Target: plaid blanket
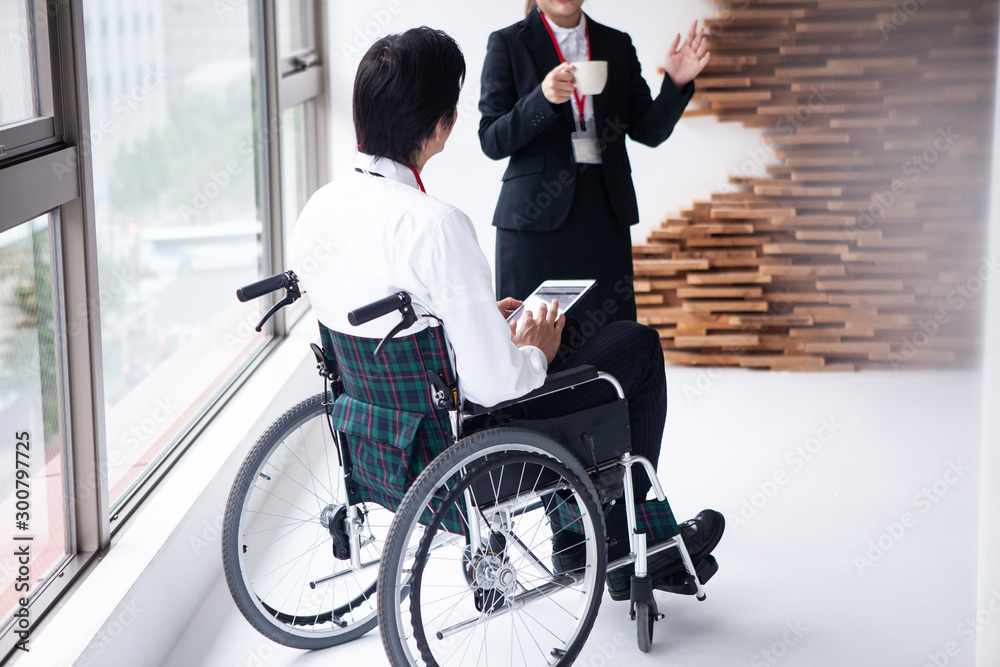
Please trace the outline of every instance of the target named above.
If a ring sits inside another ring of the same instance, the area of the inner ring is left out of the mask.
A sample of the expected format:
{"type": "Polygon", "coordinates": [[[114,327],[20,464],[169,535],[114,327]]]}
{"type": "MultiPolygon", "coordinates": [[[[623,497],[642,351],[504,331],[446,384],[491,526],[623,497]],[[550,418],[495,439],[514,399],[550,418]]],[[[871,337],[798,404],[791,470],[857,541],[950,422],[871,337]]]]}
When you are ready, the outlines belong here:
{"type": "MultiPolygon", "coordinates": [[[[374,502],[394,511],[420,472],[453,441],[448,413],[434,406],[427,371],[435,372],[448,384],[455,382],[443,327],[429,327],[414,335],[397,337],[385,345],[378,358],[372,356],[380,339],[355,337],[332,331],[320,324],[321,341],[326,355],[338,362],[344,393],[336,398],[331,417],[334,428],[345,434],[353,466],[347,477],[348,498],[351,503],[374,502]]],[[[678,533],[676,521],[668,503],[651,500],[636,505],[638,528],[648,532],[652,540],[670,537],[678,533]]],[[[579,521],[579,513],[572,502],[556,502],[548,512],[556,530],[558,526],[572,530],[579,521]]],[[[462,532],[460,519],[452,515],[444,520],[444,527],[451,532],[462,532]]]]}
{"type": "Polygon", "coordinates": [[[325,353],[338,361],[344,393],[337,397],[332,412],[333,427],[345,434],[353,464],[347,483],[349,501],[353,503],[371,501],[395,511],[409,487],[424,468],[452,442],[448,412],[434,408],[427,370],[436,373],[450,384],[453,380],[443,328],[429,327],[414,335],[398,337],[386,344],[377,359],[372,355],[380,339],[355,337],[332,331],[320,325],[321,337],[325,353]]]}

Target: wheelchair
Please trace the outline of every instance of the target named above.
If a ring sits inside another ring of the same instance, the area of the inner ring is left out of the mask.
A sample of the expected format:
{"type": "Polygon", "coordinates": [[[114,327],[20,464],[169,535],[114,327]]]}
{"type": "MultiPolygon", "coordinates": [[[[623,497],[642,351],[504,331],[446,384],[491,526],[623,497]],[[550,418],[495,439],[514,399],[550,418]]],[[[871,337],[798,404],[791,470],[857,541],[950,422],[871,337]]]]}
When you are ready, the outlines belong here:
{"type": "MultiPolygon", "coordinates": [[[[424,328],[417,336],[395,337],[420,319],[406,292],[399,292],[349,313],[354,326],[397,312],[402,319],[381,342],[339,335],[319,325],[323,346],[311,345],[325,390],[287,411],[258,440],[238,471],[226,506],[222,540],[225,580],[241,613],[262,634],[283,645],[305,649],[323,648],[351,641],[379,625],[384,649],[392,665],[442,665],[484,660],[569,665],[576,659],[596,620],[607,572],[634,565],[630,593],[630,617],[636,622],[638,647],[649,651],[655,622],[661,619],[646,562],[651,554],[676,548],[685,570],[667,582],[669,591],[705,600],[704,584],[718,568],[712,555],[694,565],[680,532],[647,548],[650,520],[633,500],[634,471],[647,475],[660,503],[666,499],[650,460],[631,455],[627,403],[622,387],[613,376],[585,366],[551,374],[542,388],[491,408],[460,401],[441,325],[424,328]],[[556,419],[534,419],[522,408],[528,402],[591,383],[607,383],[612,401],[556,419]],[[606,508],[625,500],[630,555],[607,563],[606,508]],[[433,405],[433,415],[399,412],[358,400],[361,390],[405,404],[407,371],[411,390],[433,405]],[[439,447],[409,451],[420,427],[447,433],[439,447]],[[423,335],[438,342],[437,356],[414,356],[409,348],[423,335]],[[563,530],[578,538],[570,560],[555,547],[563,530]],[[404,452],[419,470],[401,470],[398,452],[404,452]]],[[[239,289],[236,296],[244,302],[284,288],[286,294],[263,316],[257,330],[278,310],[301,297],[295,273],[288,271],[239,289]]]]}

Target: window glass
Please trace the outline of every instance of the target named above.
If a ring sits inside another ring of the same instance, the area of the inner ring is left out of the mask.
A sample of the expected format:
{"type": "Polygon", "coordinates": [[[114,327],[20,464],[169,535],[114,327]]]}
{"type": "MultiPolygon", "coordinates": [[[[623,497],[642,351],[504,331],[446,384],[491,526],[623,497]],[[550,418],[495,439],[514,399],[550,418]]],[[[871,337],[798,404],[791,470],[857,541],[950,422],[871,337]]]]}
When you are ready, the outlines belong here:
{"type": "Polygon", "coordinates": [[[0,233],[0,451],[5,458],[0,468],[0,543],[7,546],[0,554],[0,618],[14,612],[20,599],[35,593],[39,582],[67,555],[67,499],[64,468],[67,446],[62,423],[61,387],[60,328],[53,295],[52,226],[49,215],[0,233]],[[15,551],[25,546],[30,554],[29,562],[23,570],[15,551]]]}
{"type": "Polygon", "coordinates": [[[279,56],[310,48],[308,5],[309,0],[276,0],[277,43],[279,56]]]}
{"type": "MultiPolygon", "coordinates": [[[[308,199],[316,188],[315,159],[315,123],[314,119],[315,102],[309,101],[303,104],[287,109],[282,113],[281,138],[283,227],[286,241],[290,240],[292,230],[297,219],[308,199]]],[[[286,243],[285,266],[289,266],[288,243],[286,243]]]]}
{"type": "Polygon", "coordinates": [[[258,152],[255,129],[256,84],[248,3],[175,0],[168,2],[109,1],[84,3],[85,23],[102,26],[87,43],[87,65],[96,80],[121,80],[121,90],[109,86],[90,95],[91,138],[96,210],[108,472],[110,502],[116,504],[220,392],[263,339],[251,329],[258,315],[235,300],[234,289],[260,276],[263,222],[256,161],[258,152]],[[151,15],[149,29],[139,37],[123,33],[136,24],[132,17],[151,15]],[[139,69],[136,80],[115,76],[126,63],[139,69]],[[211,36],[212,55],[197,51],[202,35],[211,36]],[[102,27],[107,19],[121,29],[108,34],[102,27]]]}
{"type": "Polygon", "coordinates": [[[34,46],[33,30],[29,28],[29,14],[27,0],[0,0],[0,126],[16,123],[31,119],[38,115],[38,98],[36,86],[36,76],[37,62],[34,46]]]}

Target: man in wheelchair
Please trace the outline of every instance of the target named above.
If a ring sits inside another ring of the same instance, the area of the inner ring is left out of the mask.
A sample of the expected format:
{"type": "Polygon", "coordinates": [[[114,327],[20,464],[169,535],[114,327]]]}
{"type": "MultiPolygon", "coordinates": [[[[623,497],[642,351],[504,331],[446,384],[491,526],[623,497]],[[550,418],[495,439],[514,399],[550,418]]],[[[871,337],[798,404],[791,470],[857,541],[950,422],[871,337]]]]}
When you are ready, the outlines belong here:
{"type": "MultiPolygon", "coordinates": [[[[425,192],[420,174],[430,158],[443,150],[458,117],[457,103],[465,75],[465,60],[457,44],[443,32],[420,28],[378,40],[364,56],[354,84],[353,113],[359,148],[354,172],[320,189],[305,206],[291,238],[292,262],[340,365],[347,398],[333,409],[334,425],[360,445],[351,452],[360,476],[371,488],[366,496],[394,509],[415,477],[451,441],[449,417],[433,392],[455,385],[460,400],[489,407],[523,397],[563,370],[587,365],[616,378],[626,399],[631,455],[658,462],[667,405],[665,369],[657,331],[633,322],[615,322],[577,345],[558,306],[528,316],[515,328],[504,317],[521,303],[509,298],[496,303],[488,261],[480,249],[472,221],[461,211],[425,192]],[[402,292],[407,293],[415,318],[375,355],[376,347],[399,321],[387,316],[352,325],[347,314],[359,306],[402,292]],[[442,381],[426,380],[428,369],[442,381]]],[[[646,500],[652,484],[643,473],[631,481],[637,516],[648,532],[650,550],[680,532],[696,568],[708,558],[723,534],[724,517],[711,509],[678,526],[666,501],[646,500]]],[[[489,419],[546,420],[615,401],[613,382],[590,382],[493,413],[489,419]]],[[[620,475],[605,486],[620,497],[603,498],[609,563],[629,555],[631,544],[620,475]]],[[[564,527],[551,535],[553,572],[571,572],[583,566],[584,535],[564,527]]],[[[671,588],[685,568],[677,548],[652,554],[646,565],[653,587],[671,588]]],[[[613,599],[629,599],[632,565],[608,572],[607,585],[613,599]]],[[[603,442],[593,442],[598,461],[603,442]]],[[[561,115],[556,106],[546,112],[561,115]]]]}

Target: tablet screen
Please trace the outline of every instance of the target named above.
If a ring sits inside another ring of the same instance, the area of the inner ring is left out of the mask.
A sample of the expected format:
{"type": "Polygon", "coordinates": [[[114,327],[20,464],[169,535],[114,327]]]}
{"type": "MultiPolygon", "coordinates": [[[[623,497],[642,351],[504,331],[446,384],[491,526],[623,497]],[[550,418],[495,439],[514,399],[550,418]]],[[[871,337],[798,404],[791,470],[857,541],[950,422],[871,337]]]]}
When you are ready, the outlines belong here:
{"type": "Polygon", "coordinates": [[[536,317],[540,306],[543,302],[549,307],[554,300],[559,300],[559,309],[561,313],[568,312],[597,282],[593,280],[550,280],[542,283],[524,302],[522,306],[517,309],[507,318],[508,322],[520,321],[525,311],[530,310],[536,317]]]}

